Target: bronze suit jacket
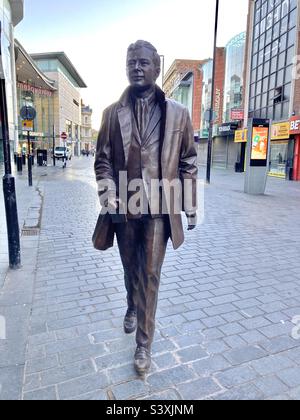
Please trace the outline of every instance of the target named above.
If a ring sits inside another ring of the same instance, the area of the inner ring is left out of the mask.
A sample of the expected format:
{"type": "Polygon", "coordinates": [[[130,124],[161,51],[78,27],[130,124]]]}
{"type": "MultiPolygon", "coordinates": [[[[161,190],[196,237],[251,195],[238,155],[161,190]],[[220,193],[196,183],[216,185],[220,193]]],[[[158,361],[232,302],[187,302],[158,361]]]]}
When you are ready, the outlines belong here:
{"type": "MultiPolygon", "coordinates": [[[[173,100],[167,99],[162,91],[156,86],[156,95],[161,108],[161,133],[159,146],[160,150],[160,179],[171,182],[179,179],[183,186],[185,179],[189,179],[192,185],[192,205],[189,209],[186,204],[183,209],[187,216],[194,214],[197,203],[197,154],[194,139],[194,133],[190,118],[188,109],[173,100]]],[[[119,102],[112,105],[104,111],[101,127],[98,138],[95,166],[96,180],[111,180],[116,187],[116,193],[118,194],[119,171],[126,171],[131,143],[134,130],[132,116],[132,104],[130,92],[129,87],[122,96],[119,102]]],[[[182,195],[173,194],[171,205],[168,210],[171,232],[171,238],[175,249],[179,248],[184,242],[184,233],[181,215],[173,209],[182,208],[183,199],[182,195]]],[[[152,177],[149,168],[151,168],[151,157],[147,151],[142,149],[142,174],[144,183],[150,185],[152,177]]]]}

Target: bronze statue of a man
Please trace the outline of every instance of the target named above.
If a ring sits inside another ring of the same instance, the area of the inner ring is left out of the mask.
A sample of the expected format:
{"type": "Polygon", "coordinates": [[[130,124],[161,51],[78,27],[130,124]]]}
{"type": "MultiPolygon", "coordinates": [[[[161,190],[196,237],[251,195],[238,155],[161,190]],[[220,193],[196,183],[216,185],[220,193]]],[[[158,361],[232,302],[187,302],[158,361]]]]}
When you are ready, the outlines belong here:
{"type": "Polygon", "coordinates": [[[162,266],[164,261],[168,241],[171,237],[175,249],[179,248],[184,241],[184,236],[181,212],[184,210],[188,219],[188,230],[193,229],[196,225],[196,210],[197,158],[194,140],[194,134],[188,110],[174,101],[167,99],[156,83],[161,71],[160,57],[153,45],[144,41],[139,41],[128,48],[127,59],[127,73],[130,85],[117,103],[104,110],[102,125],[99,133],[95,165],[96,178],[98,182],[100,199],[106,197],[102,202],[112,212],[111,216],[103,219],[96,230],[103,243],[97,249],[106,249],[113,245],[113,237],[116,233],[121,258],[124,269],[128,308],[124,321],[124,331],[129,334],[136,331],[137,348],[134,360],[136,370],[141,376],[149,371],[151,364],[151,350],[155,329],[155,319],[162,266]],[[168,189],[169,199],[166,199],[166,185],[175,185],[177,180],[183,188],[180,192],[173,188],[168,189]],[[130,184],[139,185],[137,199],[130,184]],[[157,180],[161,188],[156,189],[152,188],[157,180]]]}

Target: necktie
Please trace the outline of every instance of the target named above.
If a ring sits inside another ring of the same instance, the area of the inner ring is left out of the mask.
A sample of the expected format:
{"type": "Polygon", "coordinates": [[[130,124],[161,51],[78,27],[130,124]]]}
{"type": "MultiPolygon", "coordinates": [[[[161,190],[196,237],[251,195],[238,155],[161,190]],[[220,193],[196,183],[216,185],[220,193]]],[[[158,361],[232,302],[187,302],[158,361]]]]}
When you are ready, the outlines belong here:
{"type": "Polygon", "coordinates": [[[147,128],[149,120],[149,110],[148,101],[145,99],[137,98],[136,101],[136,110],[137,122],[140,135],[143,137],[147,128]]]}

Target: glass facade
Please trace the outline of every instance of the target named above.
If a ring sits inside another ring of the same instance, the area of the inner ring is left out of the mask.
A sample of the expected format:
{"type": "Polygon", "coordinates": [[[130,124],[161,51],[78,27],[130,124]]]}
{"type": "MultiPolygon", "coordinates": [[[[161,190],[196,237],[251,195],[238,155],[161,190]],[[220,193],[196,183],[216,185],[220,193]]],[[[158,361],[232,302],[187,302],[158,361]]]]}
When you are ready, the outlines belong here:
{"type": "Polygon", "coordinates": [[[295,54],[296,33],[297,21],[297,0],[257,0],[255,4],[253,41],[252,52],[250,95],[250,101],[249,105],[250,117],[265,118],[270,118],[274,120],[282,120],[290,117],[290,104],[292,80],[292,70],[293,66],[292,61],[295,54]]]}
{"type": "MultiPolygon", "coordinates": [[[[2,34],[2,60],[6,83],[7,109],[8,107],[9,133],[10,139],[13,144],[14,138],[14,122],[13,99],[13,81],[11,63],[12,65],[11,54],[12,35],[11,10],[8,0],[0,0],[0,18],[2,26],[3,33],[2,34]]],[[[0,130],[0,162],[4,161],[3,160],[3,147],[2,130],[0,130]]]]}
{"type": "MultiPolygon", "coordinates": [[[[43,149],[52,150],[54,117],[54,99],[53,92],[33,86],[19,82],[17,85],[17,97],[18,109],[20,109],[24,106],[31,106],[37,111],[37,115],[34,121],[33,131],[40,135],[33,137],[33,145],[35,150],[39,148],[43,149]]],[[[23,134],[21,117],[19,115],[18,127],[19,125],[19,135],[20,145],[23,149],[27,149],[27,136],[23,134]]]]}
{"type": "Polygon", "coordinates": [[[203,87],[201,113],[201,133],[200,137],[203,138],[208,138],[209,123],[206,121],[205,116],[206,111],[210,109],[211,105],[212,80],[213,66],[213,60],[210,60],[202,66],[203,76],[203,87]]]}
{"type": "Polygon", "coordinates": [[[191,116],[192,116],[193,112],[193,75],[191,72],[189,75],[182,80],[179,86],[174,91],[171,96],[171,98],[180,103],[188,108],[191,116]]]}
{"type": "Polygon", "coordinates": [[[246,36],[245,31],[232,39],[226,46],[226,69],[225,74],[224,97],[224,105],[223,122],[226,123],[231,121],[231,110],[236,109],[241,109],[243,100],[243,78],[244,60],[246,36]]]}

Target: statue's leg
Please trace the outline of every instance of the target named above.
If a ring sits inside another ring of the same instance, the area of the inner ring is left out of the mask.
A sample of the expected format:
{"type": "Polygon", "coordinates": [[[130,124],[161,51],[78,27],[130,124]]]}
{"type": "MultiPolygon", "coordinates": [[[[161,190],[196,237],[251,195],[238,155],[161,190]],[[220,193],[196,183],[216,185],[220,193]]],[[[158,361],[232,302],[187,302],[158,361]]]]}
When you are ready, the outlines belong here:
{"type": "Polygon", "coordinates": [[[124,270],[124,275],[125,285],[127,292],[127,296],[128,310],[131,312],[137,312],[137,301],[139,277],[140,277],[139,272],[140,271],[139,264],[139,252],[140,234],[139,223],[134,220],[130,220],[126,223],[118,224],[115,225],[119,250],[124,270]]]}
{"type": "Polygon", "coordinates": [[[141,256],[141,278],[139,283],[138,304],[138,324],[136,340],[137,340],[137,345],[145,348],[150,351],[154,336],[155,330],[155,317],[157,308],[159,287],[162,267],[165,257],[168,239],[169,239],[169,223],[163,218],[157,218],[145,217],[142,223],[143,229],[142,229],[141,256]]]}

